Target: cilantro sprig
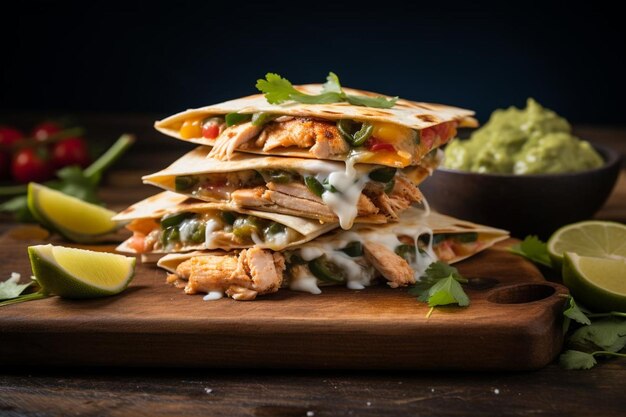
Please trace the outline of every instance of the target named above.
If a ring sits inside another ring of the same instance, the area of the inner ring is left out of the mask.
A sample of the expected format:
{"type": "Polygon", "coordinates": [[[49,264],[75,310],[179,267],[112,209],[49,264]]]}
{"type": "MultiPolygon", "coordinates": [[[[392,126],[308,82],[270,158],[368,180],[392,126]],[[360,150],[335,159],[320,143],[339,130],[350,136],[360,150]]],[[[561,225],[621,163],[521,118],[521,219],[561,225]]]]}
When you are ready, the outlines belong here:
{"type": "Polygon", "coordinates": [[[526,237],[523,241],[517,244],[513,245],[510,249],[511,252],[525,257],[533,262],[552,268],[552,263],[547,248],[547,244],[539,239],[537,236],[532,235],[526,237]]]}
{"type": "Polygon", "coordinates": [[[431,308],[426,317],[430,317],[435,307],[444,305],[457,304],[462,307],[468,306],[470,302],[469,298],[460,284],[469,282],[460,274],[456,268],[440,261],[438,261],[430,264],[424,275],[409,291],[410,294],[417,296],[419,301],[426,302],[431,308]]]}
{"type": "Polygon", "coordinates": [[[34,276],[31,281],[25,284],[18,284],[21,277],[19,273],[14,273],[6,280],[0,282],[0,307],[4,306],[48,297],[48,294],[38,282],[34,276]],[[29,288],[29,287],[39,289],[36,291],[24,294],[23,294],[25,290],[29,288]]]}
{"type": "Polygon", "coordinates": [[[294,101],[305,104],[325,104],[341,102],[347,102],[354,105],[361,106],[379,108],[393,108],[399,97],[388,98],[381,96],[374,97],[351,95],[344,92],[341,86],[338,76],[334,73],[330,72],[320,94],[316,95],[311,95],[303,93],[295,89],[290,81],[274,73],[267,73],[264,79],[257,79],[256,88],[263,93],[270,104],[279,104],[289,101],[294,101]]]}

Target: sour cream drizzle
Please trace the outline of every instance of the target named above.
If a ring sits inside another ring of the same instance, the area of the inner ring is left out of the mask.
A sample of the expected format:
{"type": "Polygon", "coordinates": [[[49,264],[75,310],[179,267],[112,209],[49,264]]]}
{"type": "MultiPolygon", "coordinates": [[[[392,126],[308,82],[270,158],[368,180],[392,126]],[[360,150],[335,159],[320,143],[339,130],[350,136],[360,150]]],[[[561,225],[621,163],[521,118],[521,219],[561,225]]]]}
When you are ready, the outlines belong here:
{"type": "MultiPolygon", "coordinates": [[[[302,245],[298,251],[301,258],[308,262],[324,255],[328,260],[342,269],[346,275],[346,284],[349,289],[361,289],[370,285],[377,274],[374,268],[367,265],[363,257],[351,257],[341,251],[348,243],[356,241],[363,243],[370,241],[380,243],[393,252],[401,243],[398,236],[412,236],[416,248],[420,236],[429,235],[429,244],[424,248],[422,254],[418,249],[414,260],[409,264],[414,272],[415,279],[419,280],[430,264],[436,261],[437,257],[433,250],[433,230],[420,224],[420,220],[428,215],[426,211],[415,208],[409,208],[403,215],[409,221],[404,221],[401,225],[390,224],[372,229],[368,226],[358,226],[350,231],[345,231],[338,233],[331,238],[314,241],[302,245]]],[[[317,294],[320,287],[312,286],[314,277],[305,266],[296,266],[297,270],[289,284],[290,289],[309,292],[317,294]]]]}

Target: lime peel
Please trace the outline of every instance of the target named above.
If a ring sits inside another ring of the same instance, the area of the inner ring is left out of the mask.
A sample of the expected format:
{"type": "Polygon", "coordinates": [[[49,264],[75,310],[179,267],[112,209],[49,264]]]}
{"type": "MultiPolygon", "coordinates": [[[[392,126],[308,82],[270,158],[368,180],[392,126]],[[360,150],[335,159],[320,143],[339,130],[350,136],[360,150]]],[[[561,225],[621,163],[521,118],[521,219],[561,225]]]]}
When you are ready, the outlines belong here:
{"type": "Polygon", "coordinates": [[[121,225],[111,219],[116,213],[100,206],[86,202],[58,191],[36,183],[29,183],[28,188],[28,205],[31,212],[38,221],[49,228],[58,232],[69,240],[84,243],[98,241],[116,231],[121,225]]]}
{"type": "Polygon", "coordinates": [[[136,260],[137,259],[116,254],[49,245],[29,246],[28,251],[33,272],[38,281],[46,292],[68,298],[90,298],[117,294],[125,289],[133,278],[136,260]]]}
{"type": "Polygon", "coordinates": [[[626,311],[626,259],[615,259],[581,256],[572,252],[566,252],[563,261],[563,279],[565,284],[570,290],[573,296],[587,306],[601,312],[608,311],[626,311]]]}

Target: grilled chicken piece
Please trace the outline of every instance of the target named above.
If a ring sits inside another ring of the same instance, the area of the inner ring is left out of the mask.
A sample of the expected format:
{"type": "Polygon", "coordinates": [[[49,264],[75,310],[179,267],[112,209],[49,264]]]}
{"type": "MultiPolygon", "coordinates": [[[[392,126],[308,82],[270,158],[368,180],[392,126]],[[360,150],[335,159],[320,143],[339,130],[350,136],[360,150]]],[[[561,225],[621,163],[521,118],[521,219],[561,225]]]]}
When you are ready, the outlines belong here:
{"type": "MultiPolygon", "coordinates": [[[[268,183],[267,186],[269,190],[288,195],[300,199],[304,199],[324,204],[322,198],[312,193],[305,184],[297,183],[290,183],[284,184],[272,183],[268,183]]],[[[378,209],[367,196],[361,194],[357,203],[358,216],[364,216],[378,213],[378,209]]]]}
{"type": "Polygon", "coordinates": [[[263,198],[263,193],[265,192],[266,188],[262,186],[258,186],[260,187],[239,189],[231,193],[231,199],[237,206],[242,207],[262,207],[271,205],[271,202],[263,198]]]}
{"type": "Polygon", "coordinates": [[[237,300],[253,300],[258,295],[276,292],[281,286],[283,279],[283,273],[285,266],[284,259],[281,254],[263,250],[257,247],[240,251],[239,255],[211,255],[194,257],[181,263],[176,269],[177,276],[188,281],[184,291],[188,294],[193,294],[200,292],[220,291],[237,300]]]}
{"type": "Polygon", "coordinates": [[[326,222],[337,222],[337,217],[329,207],[323,203],[307,199],[300,198],[288,195],[277,191],[267,190],[263,195],[264,199],[273,203],[277,206],[287,209],[294,215],[299,215],[305,217],[310,217],[319,219],[326,222]]]}
{"type": "Polygon", "coordinates": [[[255,126],[250,122],[246,122],[240,124],[228,127],[224,130],[216,140],[214,146],[208,155],[208,157],[222,160],[230,158],[235,150],[258,135],[264,127],[260,126],[255,126]]]}
{"type": "Polygon", "coordinates": [[[386,194],[383,190],[383,186],[379,183],[369,182],[362,192],[369,197],[375,205],[389,220],[396,221],[401,213],[414,203],[418,202],[422,200],[422,195],[418,189],[408,178],[403,175],[396,175],[394,187],[390,194],[386,194]]]}
{"type": "Polygon", "coordinates": [[[291,147],[306,148],[310,148],[310,152],[320,159],[324,159],[336,155],[346,154],[349,150],[349,145],[342,137],[334,123],[330,122],[301,117],[282,122],[275,122],[268,124],[255,142],[256,147],[261,147],[265,152],[277,148],[286,148],[291,147]]]}
{"type": "Polygon", "coordinates": [[[373,242],[364,242],[364,256],[384,278],[390,282],[386,283],[392,288],[414,284],[415,282],[414,272],[405,259],[399,256],[385,246],[381,244],[373,242]]]}

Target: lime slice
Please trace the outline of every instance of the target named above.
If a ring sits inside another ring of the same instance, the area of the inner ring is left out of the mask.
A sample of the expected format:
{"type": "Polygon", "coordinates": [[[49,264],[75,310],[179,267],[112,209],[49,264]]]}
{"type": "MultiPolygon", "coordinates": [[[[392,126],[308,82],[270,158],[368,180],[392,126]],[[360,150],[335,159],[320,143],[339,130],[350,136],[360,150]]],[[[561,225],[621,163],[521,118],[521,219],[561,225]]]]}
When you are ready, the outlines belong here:
{"type": "Polygon", "coordinates": [[[563,275],[564,283],[570,290],[575,299],[579,301],[584,305],[598,311],[626,311],[626,259],[612,259],[581,256],[571,252],[566,252],[563,261],[563,275]]]}
{"type": "Polygon", "coordinates": [[[563,261],[563,254],[566,252],[573,252],[579,255],[584,256],[598,257],[619,260],[626,259],[626,225],[614,222],[600,221],[584,221],[565,226],[556,231],[548,241],[547,246],[551,259],[555,265],[561,265],[563,261]]]}
{"type": "Polygon", "coordinates": [[[28,207],[35,218],[44,225],[58,232],[69,240],[82,243],[96,242],[104,239],[118,228],[119,224],[111,219],[116,213],[97,205],[85,202],[79,199],[36,183],[29,183],[28,188],[28,207]]]}
{"type": "Polygon", "coordinates": [[[33,272],[38,281],[47,292],[67,298],[89,298],[116,294],[124,290],[133,278],[136,259],[116,254],[49,245],[29,246],[28,251],[33,272]]]}

